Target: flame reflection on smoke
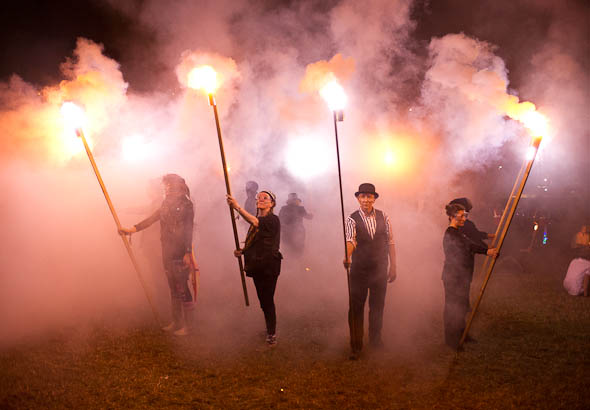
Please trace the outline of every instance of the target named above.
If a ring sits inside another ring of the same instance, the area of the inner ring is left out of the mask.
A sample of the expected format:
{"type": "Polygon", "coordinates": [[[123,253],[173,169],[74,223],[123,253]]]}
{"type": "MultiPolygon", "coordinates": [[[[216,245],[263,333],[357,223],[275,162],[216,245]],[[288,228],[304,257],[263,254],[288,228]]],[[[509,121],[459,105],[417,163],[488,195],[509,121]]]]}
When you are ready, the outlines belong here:
{"type": "Polygon", "coordinates": [[[326,158],[330,158],[333,154],[333,152],[328,145],[318,138],[306,137],[300,137],[290,140],[285,151],[286,159],[286,166],[290,173],[297,177],[304,179],[308,179],[326,172],[329,164],[326,158]]]}

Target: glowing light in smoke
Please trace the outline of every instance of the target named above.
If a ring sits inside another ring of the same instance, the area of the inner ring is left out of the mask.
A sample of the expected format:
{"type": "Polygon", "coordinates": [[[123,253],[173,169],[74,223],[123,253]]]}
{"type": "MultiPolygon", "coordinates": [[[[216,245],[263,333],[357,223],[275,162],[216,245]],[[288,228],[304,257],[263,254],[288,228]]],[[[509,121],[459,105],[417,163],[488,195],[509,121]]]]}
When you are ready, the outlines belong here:
{"type": "Polygon", "coordinates": [[[337,80],[334,79],[321,88],[319,92],[322,97],[327,103],[330,109],[334,111],[342,110],[345,106],[347,102],[347,97],[342,87],[337,80]]]}
{"type": "MultiPolygon", "coordinates": [[[[66,102],[62,104],[60,111],[64,121],[64,134],[62,137],[62,141],[65,155],[71,157],[78,154],[84,150],[83,144],[77,136],[78,131],[83,129],[87,122],[86,116],[84,110],[79,106],[72,102],[66,102]]],[[[86,137],[89,147],[93,146],[92,140],[86,137]]]]}
{"type": "Polygon", "coordinates": [[[84,111],[81,107],[72,102],[63,103],[60,111],[65,121],[67,127],[73,132],[79,129],[83,128],[86,123],[86,119],[84,111]]]}
{"type": "Polygon", "coordinates": [[[546,117],[542,114],[537,111],[528,111],[522,116],[521,121],[529,131],[533,137],[543,137],[548,136],[548,121],[546,117]]]}
{"type": "Polygon", "coordinates": [[[393,151],[389,150],[388,150],[384,153],[383,160],[385,164],[385,165],[389,166],[394,164],[395,160],[395,156],[393,151]]]}
{"type": "Polygon", "coordinates": [[[293,139],[289,142],[285,153],[286,157],[286,166],[290,173],[301,178],[306,179],[326,172],[329,163],[326,159],[331,157],[333,153],[327,145],[320,140],[311,138],[300,138],[293,139]]]}
{"type": "Polygon", "coordinates": [[[368,144],[369,150],[367,156],[373,160],[367,165],[377,173],[401,175],[410,173],[415,168],[418,154],[411,138],[406,136],[394,135],[384,135],[368,144]]]}
{"type": "Polygon", "coordinates": [[[205,91],[208,94],[214,94],[219,85],[217,78],[217,74],[215,70],[211,66],[207,65],[203,65],[195,68],[190,71],[188,75],[188,86],[193,89],[205,91]]]}
{"type": "Polygon", "coordinates": [[[534,159],[536,154],[537,150],[535,147],[531,146],[529,146],[526,153],[526,157],[525,157],[527,161],[530,161],[534,159]]]}
{"type": "Polygon", "coordinates": [[[135,162],[139,161],[144,160],[150,157],[154,154],[155,150],[153,143],[147,143],[142,135],[135,135],[124,138],[122,142],[122,155],[124,159],[130,162],[135,162]]]}

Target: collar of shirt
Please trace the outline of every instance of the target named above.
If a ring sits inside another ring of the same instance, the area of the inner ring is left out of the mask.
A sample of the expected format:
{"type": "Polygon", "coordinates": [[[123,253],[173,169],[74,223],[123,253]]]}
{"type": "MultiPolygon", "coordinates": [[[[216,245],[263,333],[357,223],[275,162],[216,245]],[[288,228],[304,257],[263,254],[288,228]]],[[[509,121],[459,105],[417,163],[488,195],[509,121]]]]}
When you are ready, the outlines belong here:
{"type": "Polygon", "coordinates": [[[369,214],[365,213],[361,207],[359,207],[359,212],[365,217],[375,217],[376,214],[374,206],[369,214]]]}

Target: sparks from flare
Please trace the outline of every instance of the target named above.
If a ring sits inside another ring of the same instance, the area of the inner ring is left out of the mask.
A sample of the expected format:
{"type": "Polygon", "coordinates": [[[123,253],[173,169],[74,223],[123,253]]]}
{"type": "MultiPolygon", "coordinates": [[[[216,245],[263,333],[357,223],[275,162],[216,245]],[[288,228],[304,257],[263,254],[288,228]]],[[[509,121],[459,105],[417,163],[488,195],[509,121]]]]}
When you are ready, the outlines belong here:
{"type": "Polygon", "coordinates": [[[187,83],[190,88],[197,90],[201,90],[205,91],[209,95],[213,95],[219,86],[219,83],[216,72],[212,66],[208,65],[204,65],[193,68],[188,75],[188,79],[187,83]]]}

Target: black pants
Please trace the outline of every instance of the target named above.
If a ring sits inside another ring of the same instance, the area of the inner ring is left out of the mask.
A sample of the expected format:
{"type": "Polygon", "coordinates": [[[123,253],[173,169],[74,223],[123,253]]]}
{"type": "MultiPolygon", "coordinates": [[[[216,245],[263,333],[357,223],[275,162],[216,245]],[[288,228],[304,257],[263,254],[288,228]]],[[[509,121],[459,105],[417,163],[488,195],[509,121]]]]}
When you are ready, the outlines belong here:
{"type": "Polygon", "coordinates": [[[387,277],[381,269],[377,272],[357,271],[352,270],[350,278],[351,304],[348,317],[349,323],[351,345],[352,351],[361,351],[363,346],[364,320],[364,307],[368,294],[369,298],[369,343],[373,345],[378,345],[382,343],[381,336],[385,299],[387,287],[387,277]]]}
{"type": "Polygon", "coordinates": [[[188,280],[190,273],[189,268],[185,266],[182,258],[178,259],[164,259],[164,266],[170,290],[171,298],[171,305],[173,320],[176,324],[182,322],[182,315],[183,303],[192,302],[192,297],[188,285],[188,280]]]}
{"type": "Polygon", "coordinates": [[[281,260],[278,259],[266,265],[262,270],[253,272],[248,272],[248,276],[252,276],[261,308],[264,314],[267,332],[269,334],[276,334],[276,311],[274,301],[274,296],[277,282],[280,272],[281,260]]]}
{"type": "Polygon", "coordinates": [[[443,316],[444,324],[445,343],[453,348],[457,348],[463,332],[465,328],[465,318],[469,308],[469,298],[470,280],[466,279],[458,279],[453,278],[443,280],[445,295],[445,303],[443,316]]]}

